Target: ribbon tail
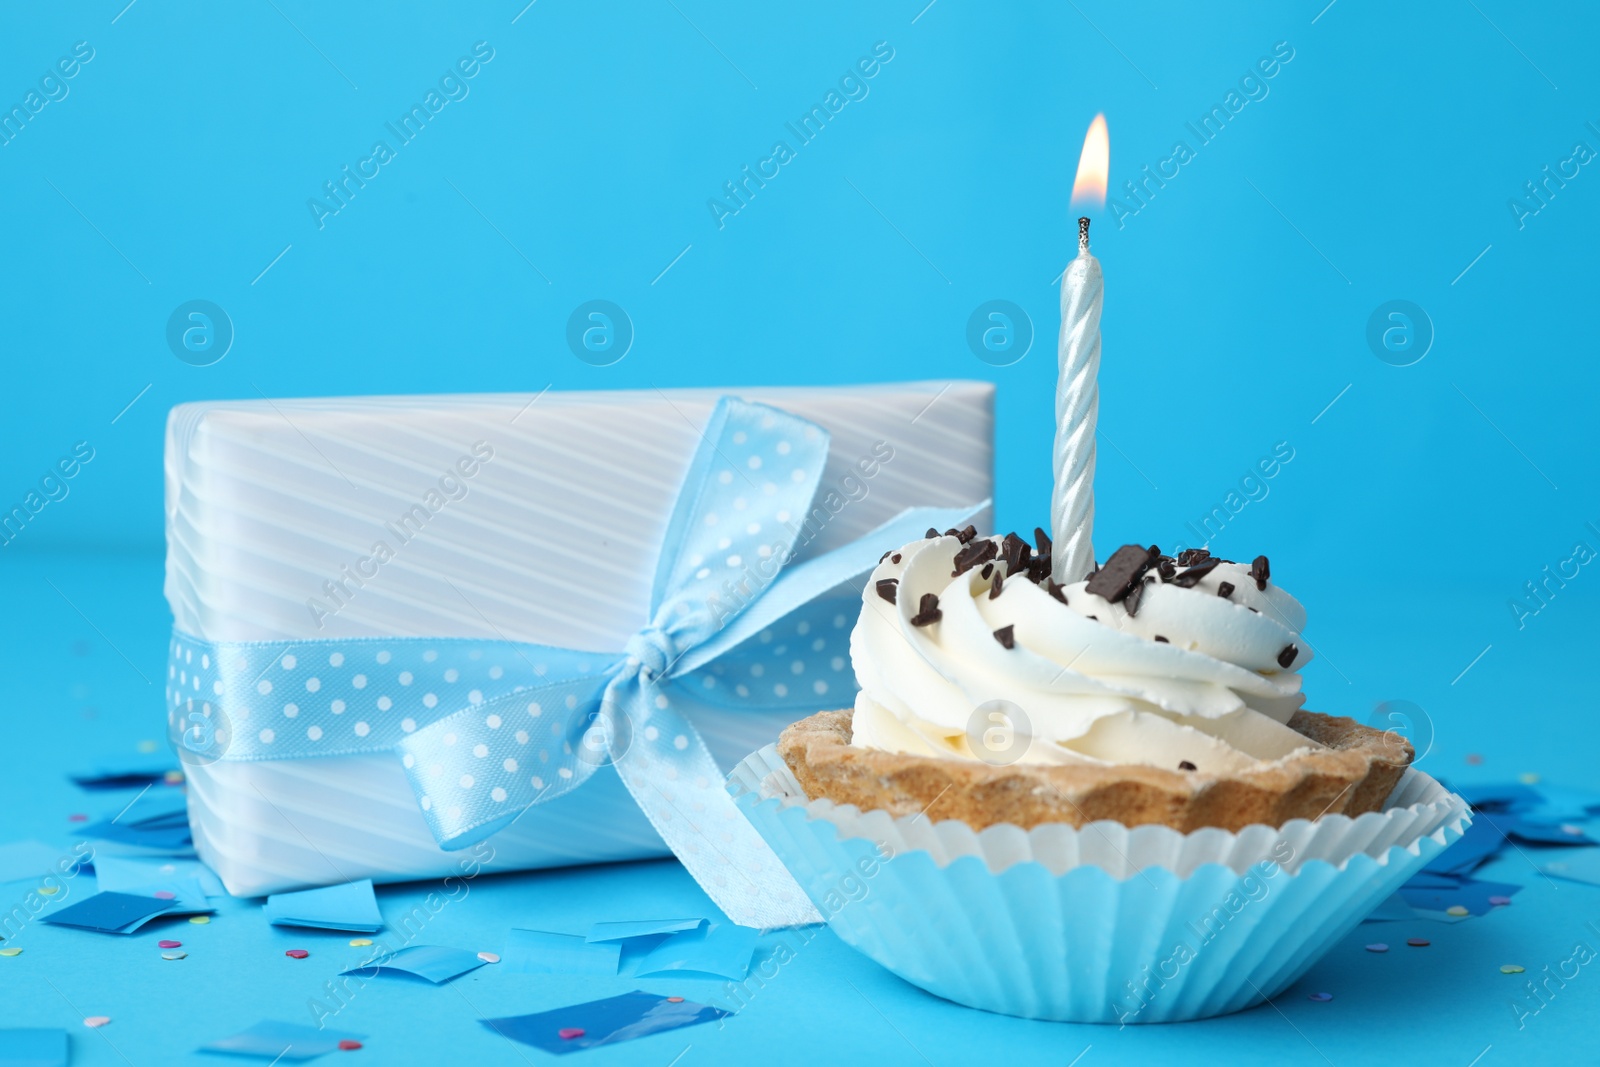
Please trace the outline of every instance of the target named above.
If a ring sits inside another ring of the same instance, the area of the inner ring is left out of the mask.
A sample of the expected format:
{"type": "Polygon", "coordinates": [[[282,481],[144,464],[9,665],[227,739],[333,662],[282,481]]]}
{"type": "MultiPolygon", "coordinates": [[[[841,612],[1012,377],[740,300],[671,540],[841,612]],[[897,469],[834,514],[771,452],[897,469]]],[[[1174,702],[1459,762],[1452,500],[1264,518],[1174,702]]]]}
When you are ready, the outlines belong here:
{"type": "Polygon", "coordinates": [[[614,684],[607,699],[626,715],[630,728],[612,733],[614,766],[629,792],[664,841],[715,904],[737,925],[764,929],[821,922],[822,917],[795,880],[739,810],[723,786],[724,777],[696,730],[685,718],[655,698],[656,688],[632,677],[614,684]]]}

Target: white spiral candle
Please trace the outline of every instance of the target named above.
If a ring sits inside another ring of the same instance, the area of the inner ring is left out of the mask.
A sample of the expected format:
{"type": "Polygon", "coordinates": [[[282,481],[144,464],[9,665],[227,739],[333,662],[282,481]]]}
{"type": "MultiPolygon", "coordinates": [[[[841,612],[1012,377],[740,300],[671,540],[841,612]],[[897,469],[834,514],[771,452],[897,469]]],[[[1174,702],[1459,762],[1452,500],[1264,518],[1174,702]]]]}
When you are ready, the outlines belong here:
{"type": "Polygon", "coordinates": [[[1099,262],[1089,251],[1089,219],[1079,218],[1079,253],[1062,275],[1058,381],[1056,396],[1056,433],[1053,457],[1052,528],[1052,577],[1061,586],[1085,578],[1096,565],[1092,542],[1093,513],[1093,481],[1095,466],[1103,281],[1099,262]]]}

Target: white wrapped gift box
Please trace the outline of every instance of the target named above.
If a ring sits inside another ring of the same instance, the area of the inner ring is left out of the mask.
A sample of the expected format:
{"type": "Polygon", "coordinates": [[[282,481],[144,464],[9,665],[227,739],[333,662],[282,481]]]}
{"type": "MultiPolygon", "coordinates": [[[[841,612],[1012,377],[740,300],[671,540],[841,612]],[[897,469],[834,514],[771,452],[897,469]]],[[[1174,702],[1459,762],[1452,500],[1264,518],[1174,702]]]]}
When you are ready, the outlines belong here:
{"type": "MultiPolygon", "coordinates": [[[[810,528],[796,563],[860,537],[910,506],[963,506],[991,497],[993,386],[979,382],[937,381],[833,388],[758,388],[201,402],[173,408],[166,438],[167,597],[177,630],[206,642],[291,641],[337,638],[426,637],[511,641],[615,653],[646,619],[658,551],[681,484],[717,400],[730,395],[780,408],[828,429],[832,441],[817,498],[832,490],[836,510],[810,528]],[[380,560],[372,550],[380,540],[391,550],[380,560]]],[[[190,819],[197,850],[237,896],[364,878],[398,881],[485,869],[512,870],[659,856],[667,849],[609,767],[572,792],[543,804],[465,852],[443,851],[432,836],[396,754],[385,752],[303,759],[197,762],[188,765],[190,819]]],[[[724,769],[771,740],[793,716],[695,703],[684,710],[724,769]]],[[[849,705],[855,686],[848,662],[833,665],[832,686],[817,708],[849,705]]]]}

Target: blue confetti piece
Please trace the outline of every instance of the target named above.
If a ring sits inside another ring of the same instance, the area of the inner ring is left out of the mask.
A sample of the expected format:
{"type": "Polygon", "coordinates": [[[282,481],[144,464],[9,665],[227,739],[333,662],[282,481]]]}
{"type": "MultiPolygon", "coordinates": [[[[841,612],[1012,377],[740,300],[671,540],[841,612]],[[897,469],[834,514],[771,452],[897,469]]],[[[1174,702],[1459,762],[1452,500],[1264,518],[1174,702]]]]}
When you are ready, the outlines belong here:
{"type": "Polygon", "coordinates": [[[411,946],[345,970],[341,974],[370,976],[382,973],[397,973],[419,977],[435,984],[440,984],[483,966],[487,963],[472,952],[441,946],[411,946]]]}
{"type": "Polygon", "coordinates": [[[636,938],[698,930],[708,925],[708,920],[699,918],[669,920],[644,920],[594,923],[585,939],[589,942],[620,941],[636,938]]]}
{"type": "Polygon", "coordinates": [[[555,975],[613,976],[617,974],[622,944],[614,941],[588,942],[582,936],[544,931],[513,929],[509,934],[503,951],[501,964],[503,969],[516,973],[555,975]]]}
{"type": "Polygon", "coordinates": [[[263,909],[268,921],[275,925],[294,926],[358,932],[377,932],[384,924],[376,900],[371,879],[346,884],[303,891],[270,895],[263,909]]]}
{"type": "Polygon", "coordinates": [[[99,892],[43,916],[44,922],[109,933],[127,934],[133,932],[155,916],[173,909],[176,902],[116,892],[99,892]]]}
{"type": "Polygon", "coordinates": [[[713,975],[739,981],[746,977],[758,937],[757,930],[730,924],[719,924],[671,935],[658,942],[654,939],[638,939],[624,943],[618,974],[636,977],[673,972],[713,975]]]}
{"type": "Polygon", "coordinates": [[[317,1028],[269,1020],[264,1020],[236,1034],[202,1045],[199,1051],[258,1057],[276,1061],[305,1061],[338,1049],[339,1041],[362,1041],[365,1035],[317,1028]]]}
{"type": "Polygon", "coordinates": [[[503,1036],[555,1054],[562,1054],[603,1045],[611,1045],[655,1034],[724,1018],[732,1013],[714,1007],[676,998],[670,999],[639,991],[528,1015],[479,1020],[487,1027],[503,1036]],[[562,1038],[563,1031],[573,1036],[562,1038]]]}

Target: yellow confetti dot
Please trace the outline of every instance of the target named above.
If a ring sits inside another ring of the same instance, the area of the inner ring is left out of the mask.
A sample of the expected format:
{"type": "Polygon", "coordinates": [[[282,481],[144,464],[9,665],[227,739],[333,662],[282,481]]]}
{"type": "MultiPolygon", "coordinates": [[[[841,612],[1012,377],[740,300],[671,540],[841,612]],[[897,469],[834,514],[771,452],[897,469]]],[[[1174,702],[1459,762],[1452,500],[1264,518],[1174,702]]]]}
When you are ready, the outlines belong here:
{"type": "Polygon", "coordinates": [[[41,894],[49,896],[50,895],[54,895],[59,892],[60,887],[56,886],[40,886],[37,891],[41,894]]]}
{"type": "Polygon", "coordinates": [[[169,784],[178,784],[184,782],[185,778],[182,772],[177,770],[168,770],[164,776],[164,781],[169,784]]]}
{"type": "Polygon", "coordinates": [[[1469,909],[1464,906],[1458,905],[1454,905],[1446,909],[1447,914],[1454,916],[1466,916],[1470,914],[1469,909]]]}
{"type": "Polygon", "coordinates": [[[366,938],[356,938],[349,941],[349,945],[355,947],[365,947],[373,945],[372,939],[366,938]]]}
{"type": "Polygon", "coordinates": [[[1503,965],[1500,969],[1501,973],[1508,974],[1515,974],[1524,973],[1525,968],[1518,965],[1503,965]]]}
{"type": "Polygon", "coordinates": [[[208,924],[212,921],[209,915],[197,915],[189,918],[188,922],[198,925],[203,925],[208,924]]]}
{"type": "Polygon", "coordinates": [[[1532,772],[1520,774],[1519,778],[1522,783],[1530,785],[1537,784],[1540,780],[1540,775],[1532,772]]]}
{"type": "Polygon", "coordinates": [[[142,753],[151,753],[156,751],[158,747],[157,741],[152,740],[141,740],[137,746],[138,750],[142,753]]]}
{"type": "Polygon", "coordinates": [[[23,950],[19,948],[7,948],[3,949],[0,949],[0,956],[7,957],[14,957],[20,955],[23,950]]]}

